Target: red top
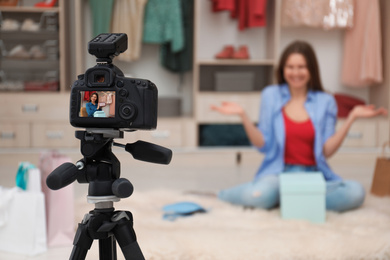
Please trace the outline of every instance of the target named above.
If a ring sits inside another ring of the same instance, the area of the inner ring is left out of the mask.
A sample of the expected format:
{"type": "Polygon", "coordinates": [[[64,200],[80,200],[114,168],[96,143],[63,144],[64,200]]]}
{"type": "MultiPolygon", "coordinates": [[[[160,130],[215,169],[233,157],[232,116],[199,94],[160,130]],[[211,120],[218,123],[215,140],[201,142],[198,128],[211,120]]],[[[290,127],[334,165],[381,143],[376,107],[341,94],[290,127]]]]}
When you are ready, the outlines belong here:
{"type": "Polygon", "coordinates": [[[285,126],[285,132],[286,136],[285,149],[284,159],[286,164],[295,164],[311,166],[317,165],[316,164],[314,153],[314,142],[315,134],[314,127],[310,119],[305,120],[307,121],[298,122],[294,121],[287,116],[283,109],[283,114],[285,126]]]}

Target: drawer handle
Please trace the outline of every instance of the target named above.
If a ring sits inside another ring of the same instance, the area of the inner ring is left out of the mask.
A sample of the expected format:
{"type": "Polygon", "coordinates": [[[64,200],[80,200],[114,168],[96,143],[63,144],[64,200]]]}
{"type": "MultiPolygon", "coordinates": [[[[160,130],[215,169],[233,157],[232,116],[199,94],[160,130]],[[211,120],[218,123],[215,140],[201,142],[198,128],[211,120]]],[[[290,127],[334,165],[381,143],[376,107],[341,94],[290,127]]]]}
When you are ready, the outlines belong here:
{"type": "Polygon", "coordinates": [[[36,104],[24,104],[22,107],[22,111],[25,112],[30,113],[34,113],[38,112],[38,105],[36,104]]]}
{"type": "Polygon", "coordinates": [[[151,134],[153,138],[164,139],[169,138],[170,136],[170,131],[166,130],[167,131],[156,131],[151,134]]]}
{"type": "Polygon", "coordinates": [[[16,136],[14,132],[1,132],[1,139],[15,139],[16,136]]]}
{"type": "Polygon", "coordinates": [[[363,134],[362,133],[354,132],[356,133],[351,132],[353,133],[348,133],[347,136],[347,138],[354,139],[361,139],[363,138],[363,134]]]}
{"type": "Polygon", "coordinates": [[[50,139],[62,139],[64,135],[62,131],[47,131],[46,134],[47,138],[50,139]]]}

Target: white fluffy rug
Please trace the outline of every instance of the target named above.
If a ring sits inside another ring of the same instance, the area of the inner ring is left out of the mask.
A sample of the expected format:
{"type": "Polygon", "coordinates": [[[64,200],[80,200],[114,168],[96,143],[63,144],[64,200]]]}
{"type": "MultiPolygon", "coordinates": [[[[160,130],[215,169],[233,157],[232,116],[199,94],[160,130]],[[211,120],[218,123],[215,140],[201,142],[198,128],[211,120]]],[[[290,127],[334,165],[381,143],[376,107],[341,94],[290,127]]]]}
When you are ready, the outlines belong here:
{"type": "MultiPolygon", "coordinates": [[[[116,210],[128,210],[132,212],[134,217],[134,228],[143,252],[147,260],[158,260],[162,259],[173,260],[215,260],[288,259],[298,260],[335,259],[376,259],[390,259],[390,197],[380,198],[368,195],[364,204],[360,209],[340,214],[332,212],[327,212],[327,219],[325,224],[313,224],[305,221],[291,220],[287,221],[281,219],[279,209],[275,209],[270,211],[257,209],[245,209],[227,204],[210,197],[185,194],[181,191],[165,190],[155,190],[153,191],[137,191],[130,197],[115,204],[116,210]],[[182,201],[188,201],[195,202],[208,209],[208,213],[198,213],[192,216],[179,218],[172,222],[162,219],[162,206],[182,201]]],[[[77,203],[77,221],[79,222],[87,211],[94,207],[80,199],[77,203]]],[[[118,255],[123,255],[119,250],[118,255]]]]}

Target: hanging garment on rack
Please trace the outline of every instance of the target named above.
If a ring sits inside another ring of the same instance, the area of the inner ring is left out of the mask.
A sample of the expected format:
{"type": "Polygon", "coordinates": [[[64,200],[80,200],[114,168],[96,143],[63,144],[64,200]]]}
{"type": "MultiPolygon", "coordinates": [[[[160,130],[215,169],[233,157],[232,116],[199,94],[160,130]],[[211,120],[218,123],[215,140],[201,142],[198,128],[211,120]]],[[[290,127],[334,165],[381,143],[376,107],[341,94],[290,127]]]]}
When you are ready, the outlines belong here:
{"type": "Polygon", "coordinates": [[[231,17],[237,17],[239,20],[238,27],[240,31],[244,30],[248,28],[258,27],[262,27],[266,26],[266,10],[267,0],[238,0],[238,8],[236,8],[237,13],[233,13],[231,17]]]}
{"type": "Polygon", "coordinates": [[[174,52],[178,52],[183,50],[184,44],[184,39],[182,19],[181,9],[181,5],[180,0],[167,0],[163,1],[159,0],[148,0],[145,9],[144,23],[143,36],[143,42],[148,43],[152,43],[159,44],[171,42],[171,50],[174,52]]]}
{"type": "Polygon", "coordinates": [[[98,92],[99,99],[99,103],[106,103],[107,99],[107,94],[104,92],[98,92]]]}
{"type": "Polygon", "coordinates": [[[381,32],[379,4],[378,0],[371,0],[369,1],[355,1],[355,10],[354,27],[351,29],[346,31],[344,41],[344,52],[342,70],[342,83],[351,87],[366,87],[383,82],[382,59],[381,32]]]}
{"type": "Polygon", "coordinates": [[[89,0],[89,2],[92,14],[93,32],[92,31],[94,37],[101,33],[108,33],[111,31],[110,30],[112,11],[114,0],[89,0]]]}
{"type": "Polygon", "coordinates": [[[354,8],[354,0],[284,0],[282,3],[282,25],[287,27],[298,26],[316,27],[325,29],[340,28],[352,28],[353,24],[354,8]]]}
{"type": "Polygon", "coordinates": [[[161,55],[161,62],[164,67],[173,72],[184,72],[192,70],[193,58],[193,34],[194,4],[194,0],[181,0],[182,18],[184,34],[184,42],[185,44],[182,51],[176,52],[172,51],[171,43],[166,43],[162,44],[160,51],[161,55]]]}
{"type": "Polygon", "coordinates": [[[118,1],[115,1],[113,9],[113,17],[112,21],[111,32],[116,33],[126,33],[128,37],[128,48],[125,52],[118,56],[117,60],[128,61],[134,61],[139,59],[141,52],[142,38],[144,11],[147,0],[122,0],[118,1]]]}
{"type": "Polygon", "coordinates": [[[83,100],[86,101],[90,101],[90,96],[97,91],[85,91],[83,100]]]}
{"type": "Polygon", "coordinates": [[[113,94],[110,92],[106,94],[106,103],[108,104],[112,104],[113,102],[113,94]]]}
{"type": "Polygon", "coordinates": [[[115,117],[115,95],[111,95],[113,96],[112,98],[112,102],[109,106],[109,117],[115,117]]]}
{"type": "Polygon", "coordinates": [[[217,12],[226,10],[231,11],[235,10],[236,6],[236,4],[237,0],[211,0],[212,2],[212,10],[213,12],[217,12]]]}
{"type": "Polygon", "coordinates": [[[240,31],[244,30],[248,28],[257,27],[262,27],[266,26],[266,10],[267,0],[212,0],[212,12],[226,11],[226,10],[231,12],[231,17],[238,20],[238,27],[240,31]]]}

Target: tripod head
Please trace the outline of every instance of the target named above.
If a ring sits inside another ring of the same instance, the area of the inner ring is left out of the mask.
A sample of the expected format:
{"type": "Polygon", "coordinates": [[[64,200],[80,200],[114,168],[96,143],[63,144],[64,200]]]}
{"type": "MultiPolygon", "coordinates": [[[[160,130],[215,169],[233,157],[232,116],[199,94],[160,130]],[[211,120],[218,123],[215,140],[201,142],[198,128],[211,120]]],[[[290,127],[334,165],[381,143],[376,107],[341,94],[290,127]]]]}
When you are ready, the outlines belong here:
{"type": "Polygon", "coordinates": [[[99,197],[106,197],[125,198],[130,196],[133,191],[133,186],[126,178],[120,178],[120,163],[116,156],[112,153],[112,146],[115,145],[123,148],[132,155],[135,159],[148,162],[162,164],[169,164],[172,157],[172,150],[148,142],[140,141],[124,145],[113,142],[114,138],[123,138],[123,131],[110,129],[88,129],[85,131],[76,131],[74,136],[81,141],[80,149],[84,158],[78,161],[75,165],[71,163],[64,163],[57,168],[48,176],[46,182],[49,189],[58,190],[72,183],[76,180],[80,183],[89,183],[88,198],[99,197]]]}

